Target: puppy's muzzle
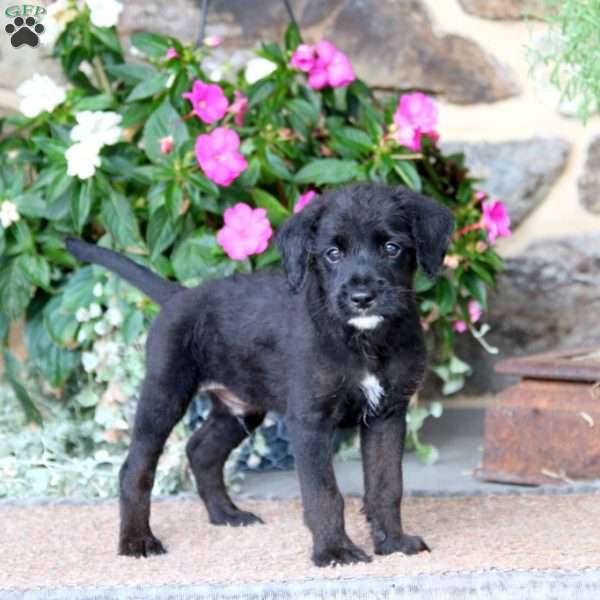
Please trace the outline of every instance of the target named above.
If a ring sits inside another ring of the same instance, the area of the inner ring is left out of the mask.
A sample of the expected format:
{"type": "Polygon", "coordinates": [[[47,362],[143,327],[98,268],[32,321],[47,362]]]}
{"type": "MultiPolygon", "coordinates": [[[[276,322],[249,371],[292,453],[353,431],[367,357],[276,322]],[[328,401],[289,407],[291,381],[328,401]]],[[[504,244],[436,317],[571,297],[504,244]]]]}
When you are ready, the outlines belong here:
{"type": "Polygon", "coordinates": [[[374,290],[366,289],[362,289],[354,291],[350,294],[350,303],[352,308],[356,310],[362,311],[366,311],[374,306],[376,300],[377,294],[374,290]]]}

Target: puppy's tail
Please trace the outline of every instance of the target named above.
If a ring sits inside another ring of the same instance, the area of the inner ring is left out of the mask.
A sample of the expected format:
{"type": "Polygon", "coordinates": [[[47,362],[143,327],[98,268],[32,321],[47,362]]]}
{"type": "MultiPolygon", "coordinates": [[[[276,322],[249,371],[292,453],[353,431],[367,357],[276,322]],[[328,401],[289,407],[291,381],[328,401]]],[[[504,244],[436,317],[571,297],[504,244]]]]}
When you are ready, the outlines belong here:
{"type": "Polygon", "coordinates": [[[156,302],[162,306],[174,293],[184,288],[180,284],[166,280],[121,254],[83,241],[79,239],[68,237],[65,241],[68,251],[77,258],[83,261],[103,266],[119,275],[136,287],[156,302]]]}

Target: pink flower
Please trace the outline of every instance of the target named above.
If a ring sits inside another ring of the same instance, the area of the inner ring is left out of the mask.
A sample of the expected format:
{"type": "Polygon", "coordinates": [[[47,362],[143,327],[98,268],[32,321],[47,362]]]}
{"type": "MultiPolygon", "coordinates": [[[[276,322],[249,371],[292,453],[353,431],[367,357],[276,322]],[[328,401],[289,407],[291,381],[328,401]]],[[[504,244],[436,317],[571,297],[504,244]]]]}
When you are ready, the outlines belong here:
{"type": "Polygon", "coordinates": [[[482,203],[483,215],[482,219],[483,225],[487,231],[489,242],[493,244],[497,237],[507,237],[511,235],[510,224],[510,218],[504,204],[500,201],[486,201],[482,203]]]}
{"type": "Polygon", "coordinates": [[[308,84],[314,89],[320,89],[329,86],[336,88],[348,86],[356,77],[350,61],[347,56],[327,40],[322,40],[313,47],[303,44],[298,47],[292,56],[290,65],[308,73],[309,77],[308,84]]]}
{"type": "Polygon", "coordinates": [[[453,330],[458,333],[464,333],[467,329],[468,328],[467,323],[463,320],[455,320],[453,324],[453,330]]]}
{"type": "Polygon", "coordinates": [[[247,168],[247,161],[239,151],[240,141],[238,134],[233,130],[220,127],[215,129],[211,133],[201,135],[197,138],[195,147],[197,159],[207,177],[219,185],[228,186],[247,168]]]}
{"type": "Polygon", "coordinates": [[[230,258],[236,260],[243,260],[249,256],[264,252],[273,233],[271,225],[266,216],[266,210],[262,208],[253,209],[248,204],[238,203],[232,207],[226,210],[224,214],[224,227],[217,232],[217,241],[223,248],[230,258]]]}
{"type": "Polygon", "coordinates": [[[163,154],[169,154],[173,151],[174,143],[174,138],[171,136],[165,136],[159,140],[160,148],[160,152],[163,154]]]}
{"type": "Polygon", "coordinates": [[[222,118],[226,114],[228,107],[228,101],[222,89],[217,84],[207,84],[200,80],[196,80],[193,85],[192,91],[182,94],[183,97],[189,99],[198,117],[206,124],[211,124],[222,118]]]}
{"type": "Polygon", "coordinates": [[[488,194],[486,192],[482,191],[477,191],[475,194],[475,201],[479,203],[487,199],[488,198],[488,194]]]}
{"type": "Polygon", "coordinates": [[[296,213],[300,212],[306,206],[318,195],[314,190],[309,190],[300,196],[297,201],[293,209],[293,212],[296,213]]]}
{"type": "Polygon", "coordinates": [[[438,118],[438,109],[435,103],[427,96],[419,92],[402,95],[393,118],[396,129],[394,136],[398,143],[405,146],[414,151],[421,150],[421,138],[425,134],[436,142],[439,136],[435,129],[438,118]]]}
{"type": "Polygon", "coordinates": [[[481,306],[478,301],[474,300],[469,300],[468,307],[468,311],[471,323],[476,323],[481,317],[483,312],[481,306]]]}
{"type": "Polygon", "coordinates": [[[244,122],[244,116],[248,109],[248,99],[240,92],[237,89],[234,93],[235,95],[235,99],[233,103],[228,109],[230,113],[234,114],[234,121],[237,126],[243,126],[244,122]]]}
{"type": "Polygon", "coordinates": [[[204,40],[204,45],[207,47],[211,48],[215,48],[221,45],[224,41],[222,36],[207,36],[204,40]]]}
{"type": "Polygon", "coordinates": [[[180,57],[177,51],[174,47],[169,47],[171,48],[168,48],[165,55],[165,60],[169,60],[180,57]]]}
{"type": "Polygon", "coordinates": [[[303,71],[308,72],[313,68],[315,61],[315,50],[312,46],[305,44],[300,44],[294,52],[291,59],[290,64],[293,67],[303,71]]]}

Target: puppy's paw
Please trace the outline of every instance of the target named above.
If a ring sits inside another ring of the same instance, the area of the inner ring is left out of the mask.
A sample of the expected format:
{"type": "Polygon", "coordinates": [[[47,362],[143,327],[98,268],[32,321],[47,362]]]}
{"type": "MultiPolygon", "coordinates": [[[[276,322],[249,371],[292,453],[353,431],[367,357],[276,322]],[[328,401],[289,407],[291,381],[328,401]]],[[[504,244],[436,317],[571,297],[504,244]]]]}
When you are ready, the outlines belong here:
{"type": "Polygon", "coordinates": [[[313,557],[314,564],[319,567],[334,566],[358,563],[361,562],[371,562],[371,558],[361,549],[353,544],[347,544],[314,552],[313,557]]]}
{"type": "Polygon", "coordinates": [[[264,524],[264,521],[258,516],[248,511],[237,510],[237,511],[228,510],[227,512],[221,512],[215,515],[210,515],[210,520],[211,524],[221,526],[230,525],[228,526],[239,527],[248,526],[254,524],[264,524]]]}
{"type": "Polygon", "coordinates": [[[119,555],[132,556],[137,558],[144,557],[148,557],[152,555],[166,554],[166,550],[160,541],[151,534],[143,536],[127,538],[121,539],[119,545],[119,555]]]}
{"type": "Polygon", "coordinates": [[[413,555],[423,551],[431,551],[422,538],[418,536],[403,535],[401,536],[390,536],[375,544],[375,554],[380,555],[386,555],[398,552],[407,555],[413,555]]]}

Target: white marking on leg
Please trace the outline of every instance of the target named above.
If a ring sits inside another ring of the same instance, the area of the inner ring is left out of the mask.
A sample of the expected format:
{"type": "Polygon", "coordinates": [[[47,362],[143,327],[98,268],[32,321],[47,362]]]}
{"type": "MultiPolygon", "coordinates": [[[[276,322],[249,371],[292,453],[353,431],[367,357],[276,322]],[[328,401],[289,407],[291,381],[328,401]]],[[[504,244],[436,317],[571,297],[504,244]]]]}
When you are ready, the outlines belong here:
{"type": "Polygon", "coordinates": [[[374,411],[378,408],[380,401],[385,394],[385,392],[378,378],[374,375],[370,373],[367,373],[361,382],[360,386],[367,400],[368,406],[370,410],[374,411]]]}
{"type": "Polygon", "coordinates": [[[367,316],[360,316],[349,319],[348,323],[358,329],[363,330],[370,330],[374,329],[383,321],[383,317],[378,315],[369,315],[367,316]]]}

